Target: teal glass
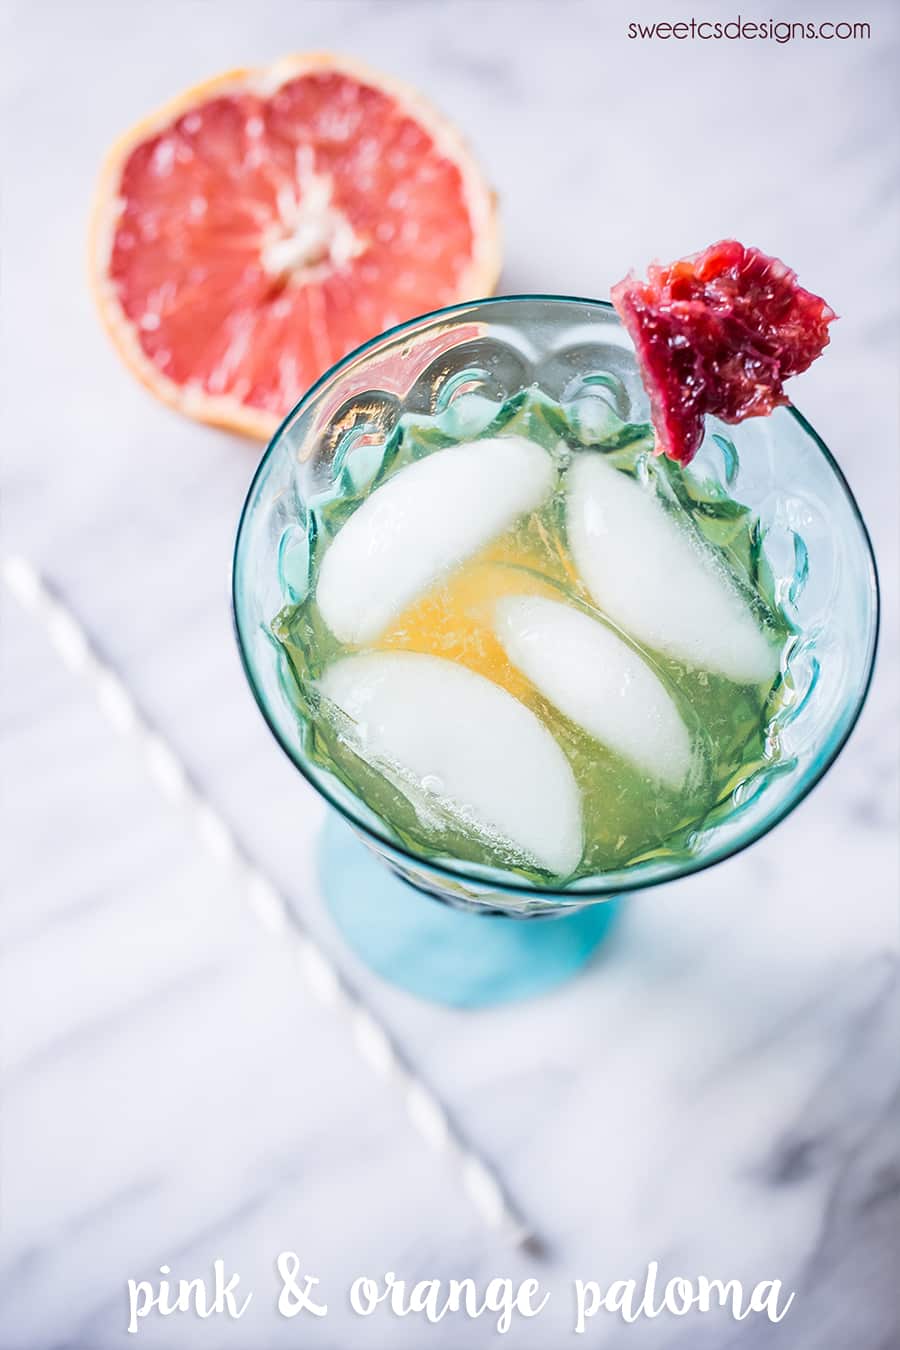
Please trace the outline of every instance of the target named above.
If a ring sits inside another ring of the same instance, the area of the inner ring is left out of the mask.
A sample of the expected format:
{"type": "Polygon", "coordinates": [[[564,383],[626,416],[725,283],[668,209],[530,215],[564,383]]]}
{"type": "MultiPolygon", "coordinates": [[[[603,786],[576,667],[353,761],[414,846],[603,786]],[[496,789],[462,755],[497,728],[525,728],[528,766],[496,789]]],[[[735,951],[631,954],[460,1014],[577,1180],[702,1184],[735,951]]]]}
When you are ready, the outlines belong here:
{"type": "Polygon", "coordinates": [[[511,296],[462,304],[415,319],[370,341],[332,368],[308,391],[272,438],[252,482],[239,523],[233,569],[234,616],[242,661],[257,703],[282,748],[337,814],[324,835],[320,871],[323,893],[347,939],[383,975],[421,994],[463,1004],[482,1004],[545,989],[579,966],[605,934],[616,908],[608,902],[630,891],[674,880],[730,857],[768,832],[802,800],[834,761],[859,716],[871,679],[878,632],[878,579],[869,537],[847,482],[821,438],[792,406],[730,428],[713,423],[689,472],[698,479],[720,483],[759,519],[759,550],[772,575],[777,598],[795,631],[783,667],[786,695],[778,717],[779,755],[697,830],[688,853],[646,861],[563,885],[543,887],[503,870],[410,851],[358,795],[308,757],[283,652],[271,634],[272,619],[305,585],[310,504],[349,481],[363,481],[401,417],[439,417],[459,435],[477,436],[508,398],[533,387],[566,406],[571,424],[584,427],[586,441],[612,418],[645,422],[649,412],[629,341],[612,307],[601,301],[555,296],[511,296]],[[559,924],[508,923],[508,919],[555,918],[559,924]],[[426,905],[422,892],[466,914],[426,905]]]}

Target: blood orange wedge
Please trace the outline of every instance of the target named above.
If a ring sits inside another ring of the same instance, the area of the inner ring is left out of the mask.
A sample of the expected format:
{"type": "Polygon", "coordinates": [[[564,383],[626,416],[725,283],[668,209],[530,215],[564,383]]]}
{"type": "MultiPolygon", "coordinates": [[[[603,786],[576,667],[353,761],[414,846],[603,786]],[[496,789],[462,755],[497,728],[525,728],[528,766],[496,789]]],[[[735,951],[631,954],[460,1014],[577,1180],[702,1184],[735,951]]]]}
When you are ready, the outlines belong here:
{"type": "Polygon", "coordinates": [[[414,92],[343,57],[315,53],[288,58],[267,69],[234,71],[190,90],[126,134],[110,152],[98,189],[92,243],[93,280],[102,317],[121,355],[153,392],[186,414],[265,439],[309,385],[334,362],[371,336],[425,311],[492,292],[499,272],[500,246],[493,195],[456,131],[414,92]]]}
{"type": "Polygon", "coordinates": [[[651,264],[646,281],[630,275],[611,289],[611,299],[635,345],[643,382],[649,396],[658,452],[687,464],[703,441],[705,414],[713,414],[729,424],[765,414],[788,401],[783,389],[784,380],[806,370],[827,345],[834,312],[820,297],[800,287],[795,273],[779,260],[733,240],[724,240],[694,255],[667,265],[651,264]]]}

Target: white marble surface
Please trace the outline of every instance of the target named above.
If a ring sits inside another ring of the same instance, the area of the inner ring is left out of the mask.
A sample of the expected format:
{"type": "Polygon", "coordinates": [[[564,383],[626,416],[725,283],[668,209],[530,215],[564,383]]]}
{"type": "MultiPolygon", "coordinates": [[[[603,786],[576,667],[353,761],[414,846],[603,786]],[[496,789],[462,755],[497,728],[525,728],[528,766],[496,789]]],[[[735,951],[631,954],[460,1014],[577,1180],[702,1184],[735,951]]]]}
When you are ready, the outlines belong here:
{"type": "MultiPolygon", "coordinates": [[[[125,1282],[169,1263],[177,1274],[200,1275],[220,1256],[257,1295],[243,1321],[148,1320],[136,1343],[159,1348],[481,1347],[498,1340],[484,1323],[354,1320],[341,1292],[354,1275],[392,1269],[409,1278],[538,1274],[555,1298],[540,1319],[520,1326],[505,1343],[548,1350],[572,1339],[570,1281],[636,1276],[655,1258],[672,1274],[784,1279],[798,1296],[785,1324],[697,1319],[595,1323],[585,1343],[701,1350],[886,1350],[897,1343],[898,1156],[896,759],[897,187],[894,6],[870,3],[871,43],[632,44],[623,31],[640,6],[513,0],[273,0],[143,5],[7,0],[2,13],[3,106],[4,548],[25,551],[54,580],[241,837],[268,865],[507,1184],[543,1242],[542,1255],[513,1251],[489,1235],[462,1194],[456,1173],[415,1136],[395,1096],[362,1070],[344,1024],[306,994],[284,949],[258,929],[225,875],[209,862],[24,614],[2,600],[4,901],[0,922],[0,1017],[3,1067],[0,1350],[101,1350],[127,1344],[125,1282]],[[227,587],[232,534],[256,451],[159,409],[120,367],[98,328],[83,278],[85,218],[98,158],[115,131],[202,74],[305,47],[346,48],[423,86],[476,142],[501,196],[508,248],[503,288],[602,294],[628,265],[734,233],[786,257],[842,314],[828,358],[805,377],[798,401],[840,457],[874,534],[888,601],[879,669],[869,706],[838,766],[790,820],[748,853],[693,880],[631,901],[613,944],[581,980],[535,1003],[470,1016],[422,1005],[368,977],[336,943],[316,898],[310,847],[320,807],[266,734],[241,678],[230,628],[227,587]],[[276,1316],[273,1258],[293,1247],[328,1289],[329,1318],[303,1325],[276,1316]]],[[[849,17],[811,0],[799,17],[849,17]]]]}

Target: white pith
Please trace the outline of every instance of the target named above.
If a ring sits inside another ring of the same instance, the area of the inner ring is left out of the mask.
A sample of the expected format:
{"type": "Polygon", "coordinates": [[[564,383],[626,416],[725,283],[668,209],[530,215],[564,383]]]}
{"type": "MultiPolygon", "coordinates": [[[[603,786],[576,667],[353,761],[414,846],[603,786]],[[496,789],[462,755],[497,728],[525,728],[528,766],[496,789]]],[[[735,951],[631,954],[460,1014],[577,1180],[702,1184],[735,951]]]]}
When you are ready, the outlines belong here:
{"type": "Polygon", "coordinates": [[[263,237],[261,256],[263,266],[267,272],[276,277],[308,276],[312,269],[341,267],[364,251],[365,243],[356,234],[347,218],[333,203],[333,181],[330,175],[316,171],[312,147],[301,147],[296,154],[296,180],[294,184],[286,182],[279,187],[276,198],[279,220],[267,228],[263,237]]]}

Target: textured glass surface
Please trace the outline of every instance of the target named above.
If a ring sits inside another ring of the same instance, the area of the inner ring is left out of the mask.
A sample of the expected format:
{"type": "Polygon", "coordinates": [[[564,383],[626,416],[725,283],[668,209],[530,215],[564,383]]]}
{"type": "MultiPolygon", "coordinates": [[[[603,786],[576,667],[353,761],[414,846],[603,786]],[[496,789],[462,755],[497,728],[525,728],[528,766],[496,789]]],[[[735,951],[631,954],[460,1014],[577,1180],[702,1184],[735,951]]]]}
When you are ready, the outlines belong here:
{"type": "Polygon", "coordinates": [[[239,528],[234,571],[235,617],[243,660],[258,703],[284,749],[324,796],[355,824],[392,866],[416,884],[452,902],[529,914],[585,902],[680,876],[731,854],[765,832],[801,799],[836,755],[858,715],[870,678],[877,626],[877,589],[870,546],[856,507],[838,468],[814,432],[792,408],[731,428],[713,424],[683,486],[709,500],[711,530],[733,528],[715,509],[723,487],[759,522],[747,542],[747,563],[765,575],[765,588],[796,632],[785,653],[777,722],[778,755],[745,781],[692,837],[689,850],[678,857],[660,857],[549,890],[497,868],[426,857],[398,839],[352,789],[307,756],[283,651],[271,636],[271,620],[283,606],[303,599],[309,578],[318,504],[336,495],[352,499],[376,482],[396,428],[423,418],[422,435],[435,435],[433,418],[451,439],[479,434],[528,389],[564,406],[568,426],[584,444],[614,445],[619,426],[646,420],[647,406],[627,338],[609,305],[554,297],[513,297],[462,306],[425,317],[377,339],[324,376],[285,421],[266,453],[252,485],[239,528]]]}

